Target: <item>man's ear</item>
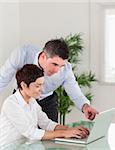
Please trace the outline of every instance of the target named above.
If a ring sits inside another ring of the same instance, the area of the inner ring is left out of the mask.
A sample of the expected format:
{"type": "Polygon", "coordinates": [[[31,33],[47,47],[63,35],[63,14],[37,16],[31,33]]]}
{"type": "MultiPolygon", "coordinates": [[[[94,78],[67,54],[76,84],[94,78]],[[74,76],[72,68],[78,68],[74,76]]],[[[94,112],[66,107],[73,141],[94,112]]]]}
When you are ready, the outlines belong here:
{"type": "Polygon", "coordinates": [[[43,52],[42,53],[40,56],[42,60],[46,60],[47,58],[46,54],[43,52]]]}
{"type": "Polygon", "coordinates": [[[25,89],[27,86],[27,84],[23,81],[22,80],[21,85],[22,89],[25,89]]]}

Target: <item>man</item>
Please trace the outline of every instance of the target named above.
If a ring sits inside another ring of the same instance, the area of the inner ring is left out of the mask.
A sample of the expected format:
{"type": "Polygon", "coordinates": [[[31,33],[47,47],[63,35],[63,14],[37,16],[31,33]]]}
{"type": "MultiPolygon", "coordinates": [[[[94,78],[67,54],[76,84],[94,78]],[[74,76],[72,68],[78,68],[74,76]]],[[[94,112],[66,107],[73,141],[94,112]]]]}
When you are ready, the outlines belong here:
{"type": "Polygon", "coordinates": [[[93,120],[98,112],[89,105],[89,103],[88,99],[84,96],[75,80],[74,74],[73,74],[71,65],[67,60],[69,55],[69,51],[67,45],[64,40],[60,39],[53,39],[55,40],[48,41],[45,45],[42,51],[39,51],[36,47],[29,45],[24,46],[15,50],[12,53],[0,70],[0,91],[11,81],[17,70],[26,64],[35,64],[39,67],[44,70],[45,80],[44,85],[41,96],[39,99],[40,101],[36,100],[41,106],[43,110],[48,116],[48,117],[54,121],[58,121],[57,100],[58,99],[56,93],[54,92],[61,84],[65,89],[65,90],[77,107],[77,108],[83,112],[88,119],[93,120]]]}

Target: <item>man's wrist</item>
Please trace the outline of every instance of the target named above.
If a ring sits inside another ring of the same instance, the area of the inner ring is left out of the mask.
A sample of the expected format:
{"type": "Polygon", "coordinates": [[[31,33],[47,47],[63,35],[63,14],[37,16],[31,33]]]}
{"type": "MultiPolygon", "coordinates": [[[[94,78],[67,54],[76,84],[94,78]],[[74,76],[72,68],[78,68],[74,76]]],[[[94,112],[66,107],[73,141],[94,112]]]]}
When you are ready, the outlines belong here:
{"type": "Polygon", "coordinates": [[[86,103],[85,103],[82,108],[82,110],[83,114],[85,110],[89,107],[90,107],[90,105],[86,103]]]}

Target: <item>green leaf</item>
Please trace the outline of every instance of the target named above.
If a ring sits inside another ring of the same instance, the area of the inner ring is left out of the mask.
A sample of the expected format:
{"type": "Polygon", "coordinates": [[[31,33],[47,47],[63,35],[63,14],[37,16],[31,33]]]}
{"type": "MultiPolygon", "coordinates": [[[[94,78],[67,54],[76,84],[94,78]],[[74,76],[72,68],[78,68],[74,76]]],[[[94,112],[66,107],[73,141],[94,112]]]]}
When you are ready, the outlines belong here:
{"type": "Polygon", "coordinates": [[[82,73],[81,75],[77,75],[76,78],[77,81],[81,88],[82,86],[85,87],[91,88],[91,86],[92,82],[96,82],[97,80],[95,77],[95,75],[91,73],[91,70],[88,74],[82,73]]]}
{"type": "Polygon", "coordinates": [[[93,95],[89,92],[85,94],[85,95],[90,102],[93,100],[93,95]]]}
{"type": "Polygon", "coordinates": [[[83,41],[81,37],[81,36],[80,32],[79,34],[75,34],[73,35],[71,34],[65,38],[65,42],[67,43],[69,50],[69,60],[73,65],[73,63],[77,64],[79,60],[78,57],[80,53],[82,53],[84,47],[83,46],[83,41]]]}

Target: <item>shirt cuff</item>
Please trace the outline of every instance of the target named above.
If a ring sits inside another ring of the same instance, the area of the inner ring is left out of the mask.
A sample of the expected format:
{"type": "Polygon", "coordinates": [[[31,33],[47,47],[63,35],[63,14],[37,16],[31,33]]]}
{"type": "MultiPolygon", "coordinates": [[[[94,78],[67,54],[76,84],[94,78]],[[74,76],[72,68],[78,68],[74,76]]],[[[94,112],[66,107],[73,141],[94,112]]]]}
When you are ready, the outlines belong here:
{"type": "Polygon", "coordinates": [[[28,138],[31,140],[41,140],[45,133],[45,130],[39,129],[35,129],[34,133],[28,138]]]}
{"type": "Polygon", "coordinates": [[[84,96],[81,96],[77,102],[75,102],[76,105],[78,109],[82,111],[82,108],[84,104],[86,104],[90,105],[90,101],[84,96]]]}
{"type": "Polygon", "coordinates": [[[53,121],[52,120],[50,124],[49,122],[49,124],[46,129],[46,130],[50,131],[54,131],[55,128],[59,123],[53,121]]]}

